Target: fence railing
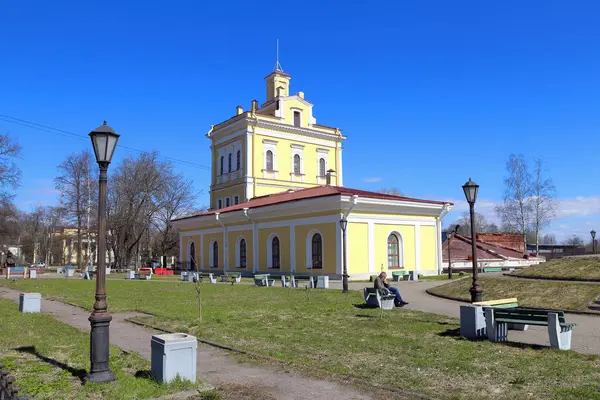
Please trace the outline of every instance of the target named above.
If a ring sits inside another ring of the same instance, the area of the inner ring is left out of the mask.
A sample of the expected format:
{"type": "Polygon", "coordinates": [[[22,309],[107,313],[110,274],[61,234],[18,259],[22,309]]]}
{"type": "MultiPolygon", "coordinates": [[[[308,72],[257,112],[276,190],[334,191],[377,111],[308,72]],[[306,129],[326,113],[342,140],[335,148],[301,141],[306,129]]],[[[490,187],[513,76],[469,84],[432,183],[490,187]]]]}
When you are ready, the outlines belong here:
{"type": "Polygon", "coordinates": [[[23,395],[19,396],[18,393],[20,389],[19,385],[14,384],[15,379],[13,376],[9,375],[8,371],[4,369],[4,365],[0,362],[0,400],[29,400],[29,396],[23,395]]]}

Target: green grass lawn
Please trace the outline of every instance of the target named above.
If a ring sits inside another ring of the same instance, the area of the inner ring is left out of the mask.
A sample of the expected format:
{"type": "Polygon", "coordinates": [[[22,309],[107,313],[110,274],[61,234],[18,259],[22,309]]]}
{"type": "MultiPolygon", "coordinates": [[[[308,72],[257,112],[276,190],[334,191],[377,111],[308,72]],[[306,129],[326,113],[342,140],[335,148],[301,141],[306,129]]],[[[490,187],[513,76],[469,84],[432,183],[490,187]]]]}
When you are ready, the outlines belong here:
{"type": "Polygon", "coordinates": [[[16,379],[16,384],[21,386],[20,394],[26,394],[35,399],[137,399],[155,398],[170,393],[193,389],[198,386],[189,382],[175,382],[169,385],[162,385],[148,378],[150,364],[135,354],[128,354],[115,347],[111,348],[110,368],[118,379],[113,383],[104,385],[92,383],[82,384],[81,378],[89,367],[89,335],[58,321],[46,314],[24,314],[19,312],[16,304],[8,300],[0,299],[0,360],[16,379]]]}
{"type": "Polygon", "coordinates": [[[540,276],[561,279],[600,279],[600,258],[594,257],[587,257],[585,258],[565,258],[554,260],[529,267],[518,270],[512,273],[512,275],[519,276],[540,276]]]}
{"type": "MultiPolygon", "coordinates": [[[[110,310],[142,310],[153,313],[155,317],[142,318],[144,322],[162,326],[172,330],[189,332],[206,339],[328,371],[414,391],[444,399],[567,398],[600,399],[597,382],[600,378],[600,359],[596,356],[583,355],[570,351],[514,346],[486,341],[467,341],[457,336],[458,320],[447,317],[402,309],[384,311],[363,308],[364,299],[357,290],[343,296],[339,291],[256,287],[249,285],[201,285],[203,300],[203,322],[198,322],[198,309],[192,284],[167,284],[149,281],[109,281],[107,287],[110,310]]],[[[36,281],[0,281],[1,285],[38,292],[55,299],[64,300],[90,308],[93,302],[94,282],[79,280],[40,280],[36,281]]],[[[459,280],[449,285],[463,284],[459,280]]]]}
{"type": "MultiPolygon", "coordinates": [[[[480,281],[483,291],[484,300],[491,300],[516,297],[520,306],[525,306],[568,310],[589,311],[587,307],[588,303],[600,295],[600,284],[591,284],[571,282],[558,282],[539,280],[520,279],[501,277],[481,277],[480,281]]],[[[472,279],[465,279],[432,288],[430,292],[441,295],[448,296],[470,301],[469,289],[472,283],[472,279]]]]}

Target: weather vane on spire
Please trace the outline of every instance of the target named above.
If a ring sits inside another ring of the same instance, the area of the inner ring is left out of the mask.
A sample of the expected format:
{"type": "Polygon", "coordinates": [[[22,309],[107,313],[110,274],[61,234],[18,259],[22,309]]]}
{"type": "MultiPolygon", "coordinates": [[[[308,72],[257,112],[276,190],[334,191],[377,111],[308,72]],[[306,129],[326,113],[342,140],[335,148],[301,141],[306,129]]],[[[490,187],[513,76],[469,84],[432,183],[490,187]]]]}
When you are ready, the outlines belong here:
{"type": "Polygon", "coordinates": [[[283,69],[279,61],[279,51],[278,38],[276,41],[276,63],[274,71],[282,71],[283,73],[283,69]]]}

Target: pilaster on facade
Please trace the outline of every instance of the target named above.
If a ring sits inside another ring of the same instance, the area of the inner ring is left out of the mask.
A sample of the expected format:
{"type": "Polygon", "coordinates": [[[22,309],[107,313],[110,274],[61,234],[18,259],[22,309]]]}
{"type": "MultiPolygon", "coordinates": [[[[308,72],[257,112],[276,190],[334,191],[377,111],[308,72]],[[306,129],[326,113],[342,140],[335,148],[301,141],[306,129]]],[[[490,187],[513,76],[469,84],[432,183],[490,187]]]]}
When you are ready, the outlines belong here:
{"type": "Polygon", "coordinates": [[[368,264],[370,274],[374,274],[376,270],[375,263],[375,225],[373,221],[368,221],[368,260],[369,266],[368,264]]]}
{"type": "Polygon", "coordinates": [[[199,263],[200,269],[203,271],[205,269],[204,260],[204,236],[201,232],[200,237],[200,259],[198,265],[199,263]]]}
{"type": "Polygon", "coordinates": [[[290,271],[295,273],[296,269],[296,252],[295,243],[296,245],[295,236],[295,230],[296,226],[294,222],[291,222],[289,227],[290,233],[290,271]]]}
{"type": "Polygon", "coordinates": [[[416,222],[414,226],[415,244],[415,271],[418,271],[417,272],[421,270],[421,229],[420,231],[421,226],[420,223],[416,222]]]}

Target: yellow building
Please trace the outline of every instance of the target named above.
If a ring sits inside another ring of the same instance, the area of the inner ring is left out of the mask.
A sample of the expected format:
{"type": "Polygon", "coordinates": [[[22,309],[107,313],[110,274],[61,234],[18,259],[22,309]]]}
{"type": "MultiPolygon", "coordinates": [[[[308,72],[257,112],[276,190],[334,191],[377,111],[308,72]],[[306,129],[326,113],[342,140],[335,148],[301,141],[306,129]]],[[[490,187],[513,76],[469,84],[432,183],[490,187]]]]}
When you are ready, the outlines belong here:
{"type": "Polygon", "coordinates": [[[239,271],[249,274],[254,272],[323,274],[336,278],[342,275],[343,232],[339,220],[347,220],[347,266],[350,279],[364,279],[383,270],[417,271],[425,275],[436,275],[442,268],[441,241],[441,219],[450,209],[452,203],[415,199],[347,188],[343,187],[342,142],[345,138],[340,129],[318,124],[313,114],[313,104],[305,100],[303,92],[290,95],[290,76],[279,69],[266,77],[266,102],[260,106],[254,99],[248,112],[237,106],[235,116],[211,128],[207,136],[211,140],[212,168],[209,212],[172,221],[180,232],[180,261],[205,271],[239,271]]]}

